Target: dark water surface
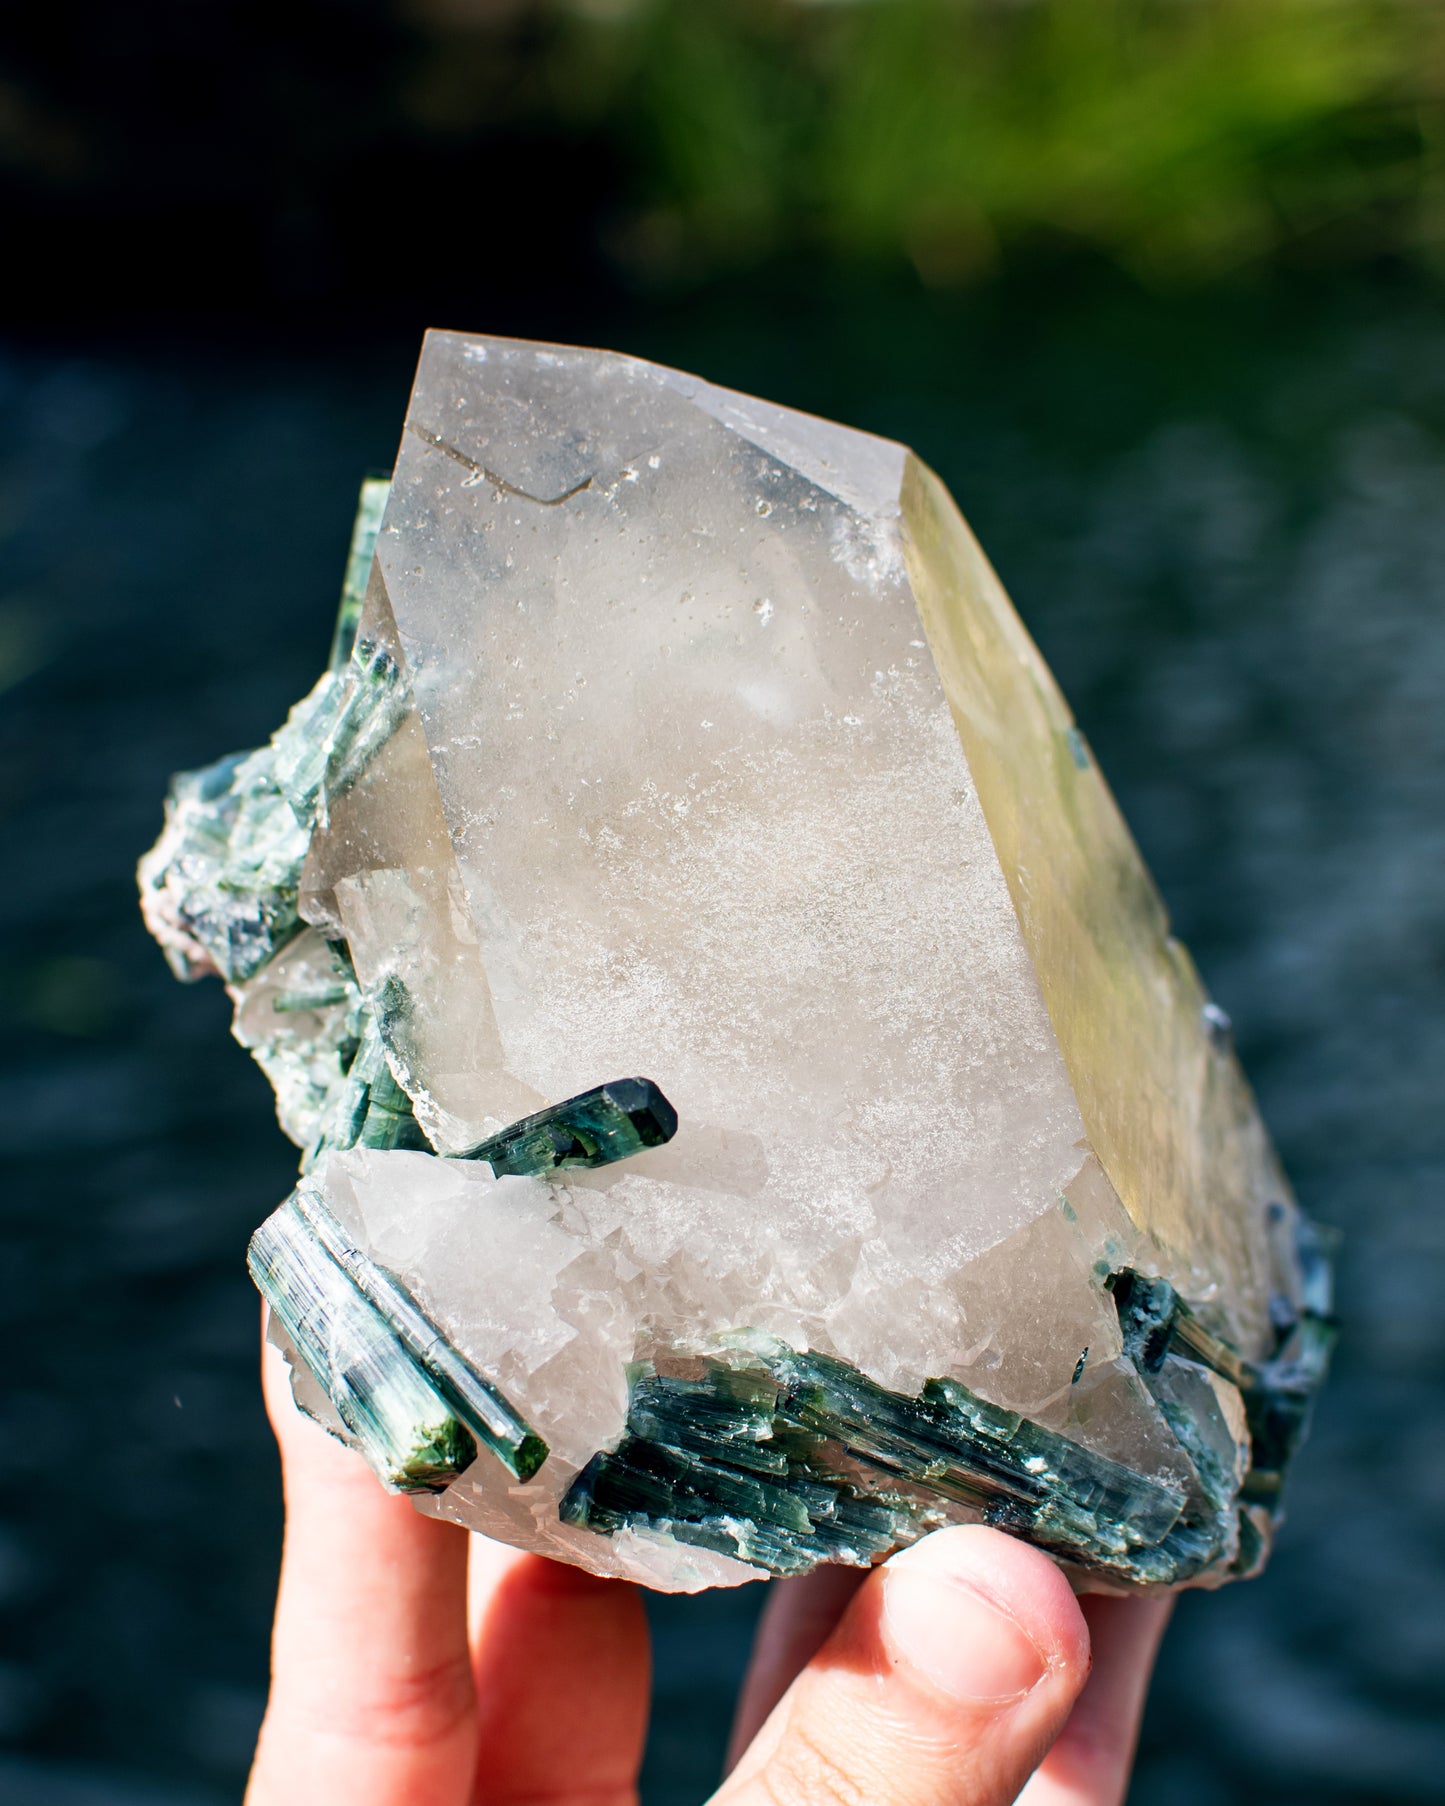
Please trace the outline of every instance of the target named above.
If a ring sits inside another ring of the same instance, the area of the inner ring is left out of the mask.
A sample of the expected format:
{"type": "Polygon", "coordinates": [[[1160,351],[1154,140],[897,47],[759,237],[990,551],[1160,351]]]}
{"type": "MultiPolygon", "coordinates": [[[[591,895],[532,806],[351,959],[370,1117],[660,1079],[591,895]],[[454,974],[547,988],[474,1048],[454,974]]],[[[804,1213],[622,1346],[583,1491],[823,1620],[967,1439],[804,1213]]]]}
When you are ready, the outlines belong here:
{"type": "MultiPolygon", "coordinates": [[[[1290,1525],[1263,1581],[1182,1601],[1150,1710],[1135,1798],[1200,1805],[1438,1800],[1445,1771],[1445,1212],[1445,859],[1445,320],[1428,294],[1371,290],[1314,307],[1304,297],[1210,303],[1005,296],[953,311],[881,296],[754,308],[747,299],[595,336],[911,441],[951,482],[1069,693],[1208,981],[1234,1017],[1243,1054],[1303,1200],[1345,1233],[1342,1350],[1292,1491],[1290,1525]]],[[[391,461],[414,345],[304,358],[217,345],[184,353],[14,347],[0,360],[0,975],[3,980],[4,1302],[9,1380],[0,1409],[0,1765],[0,1806],[214,1806],[238,1800],[262,1701],[279,1523],[276,1469],[253,1383],[257,1307],[242,1262],[247,1233],[288,1189],[294,1162],[216,986],[178,987],[139,927],[130,868],[156,832],[166,774],[264,739],[321,666],[358,477],[391,461]]],[[[645,1791],[653,1806],[701,1800],[713,1779],[759,1589],[656,1605],[660,1702],[645,1791]]]]}

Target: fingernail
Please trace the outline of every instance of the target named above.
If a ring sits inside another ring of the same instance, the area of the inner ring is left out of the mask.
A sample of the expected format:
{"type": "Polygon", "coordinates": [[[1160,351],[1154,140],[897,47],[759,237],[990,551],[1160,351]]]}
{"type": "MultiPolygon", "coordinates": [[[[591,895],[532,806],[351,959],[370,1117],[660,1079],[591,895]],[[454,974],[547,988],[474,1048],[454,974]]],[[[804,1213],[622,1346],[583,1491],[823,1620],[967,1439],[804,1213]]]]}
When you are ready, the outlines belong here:
{"type": "Polygon", "coordinates": [[[1048,1664],[1036,1644],[1012,1616],[963,1577],[930,1566],[914,1568],[901,1562],[889,1566],[883,1612],[889,1640],[896,1655],[919,1671],[941,1691],[961,1703],[1002,1705],[1024,1697],[1042,1679],[1048,1664]]]}

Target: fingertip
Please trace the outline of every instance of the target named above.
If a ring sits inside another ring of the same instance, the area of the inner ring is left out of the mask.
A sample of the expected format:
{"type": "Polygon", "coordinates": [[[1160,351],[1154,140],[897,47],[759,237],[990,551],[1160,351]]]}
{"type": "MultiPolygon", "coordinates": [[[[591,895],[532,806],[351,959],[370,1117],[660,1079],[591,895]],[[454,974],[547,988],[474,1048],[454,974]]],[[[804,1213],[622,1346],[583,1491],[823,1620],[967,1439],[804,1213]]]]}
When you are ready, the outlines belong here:
{"type": "Polygon", "coordinates": [[[474,1760],[475,1714],[464,1605],[467,1538],[460,1528],[417,1513],[409,1499],[387,1493],[361,1458],[306,1416],[294,1402],[287,1360],[269,1340],[263,1344],[262,1370],[267,1409],[280,1449],[287,1523],[273,1642],[273,1687],[248,1801],[427,1799],[440,1805],[461,1797],[452,1777],[469,1773],[474,1760]]]}
{"type": "MultiPolygon", "coordinates": [[[[1064,1574],[1046,1553],[987,1525],[954,1526],[933,1532],[885,1564],[885,1619],[891,1633],[928,1644],[936,1661],[963,1638],[965,1616],[978,1635],[997,1618],[1000,1622],[994,1641],[1003,1674],[1010,1626],[1036,1654],[1038,1669],[1033,1685],[1050,1671],[1082,1688],[1090,1667],[1090,1634],[1083,1612],[1064,1574]]],[[[1021,1678],[1029,1665],[1023,1650],[1015,1649],[1011,1662],[1021,1678]]]]}
{"type": "Polygon", "coordinates": [[[401,1533],[417,1540],[443,1540],[464,1535],[456,1527],[417,1513],[409,1499],[386,1490],[361,1454],[316,1420],[295,1400],[290,1359],[267,1336],[262,1343],[262,1388],[266,1411],[277,1444],[290,1531],[294,1532],[301,1521],[326,1520],[337,1511],[345,1511],[359,1522],[391,1518],[403,1527],[401,1533]]]}
{"type": "Polygon", "coordinates": [[[769,1719],[720,1797],[735,1802],[799,1803],[845,1795],[887,1806],[981,1806],[1014,1799],[1067,1719],[1089,1673],[1090,1643],[1085,1620],[1065,1578],[1046,1554],[990,1528],[971,1526],[936,1531],[876,1570],[855,1596],[834,1633],[769,1719]]]}
{"type": "Polygon", "coordinates": [[[304,1415],[296,1403],[292,1380],[291,1362],[272,1337],[270,1307],[262,1304],[261,1373],[263,1398],[268,1418],[278,1441],[283,1441],[299,1420],[304,1421],[304,1415]]]}
{"type": "Polygon", "coordinates": [[[263,1306],[262,1369],[262,1393],[268,1419],[285,1463],[289,1465],[300,1459],[326,1459],[329,1450],[344,1455],[344,1447],[301,1409],[294,1397],[291,1362],[269,1335],[269,1313],[263,1306]]]}

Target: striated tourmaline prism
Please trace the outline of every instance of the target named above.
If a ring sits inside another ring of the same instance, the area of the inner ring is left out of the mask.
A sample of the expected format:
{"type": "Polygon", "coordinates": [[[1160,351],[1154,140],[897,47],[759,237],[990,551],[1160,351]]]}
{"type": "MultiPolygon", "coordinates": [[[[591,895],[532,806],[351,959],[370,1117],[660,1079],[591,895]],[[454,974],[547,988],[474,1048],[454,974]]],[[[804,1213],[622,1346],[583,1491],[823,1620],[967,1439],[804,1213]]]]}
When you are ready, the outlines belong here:
{"type": "Polygon", "coordinates": [[[486,1161],[497,1176],[553,1173],[565,1168],[598,1168],[666,1143],[677,1132],[677,1116],[668,1100],[651,1080],[635,1078],[611,1082],[524,1119],[473,1148],[467,1157],[486,1161]]]}
{"type": "Polygon", "coordinates": [[[987,1520],[1046,1547],[1082,1585],[1122,1591],[1217,1583],[1258,1569],[1330,1340],[1329,1262],[1291,1197],[1229,1043],[1066,704],[950,497],[905,448],[619,355],[435,332],[427,337],[392,479],[364,488],[329,669],[266,748],[175,780],[163,836],[140,870],[146,917],[181,977],[219,972],[304,1163],[300,1188],[258,1232],[250,1256],[302,1404],[425,1510],[605,1574],[679,1591],[880,1558],[941,1523],[987,1520]]]}

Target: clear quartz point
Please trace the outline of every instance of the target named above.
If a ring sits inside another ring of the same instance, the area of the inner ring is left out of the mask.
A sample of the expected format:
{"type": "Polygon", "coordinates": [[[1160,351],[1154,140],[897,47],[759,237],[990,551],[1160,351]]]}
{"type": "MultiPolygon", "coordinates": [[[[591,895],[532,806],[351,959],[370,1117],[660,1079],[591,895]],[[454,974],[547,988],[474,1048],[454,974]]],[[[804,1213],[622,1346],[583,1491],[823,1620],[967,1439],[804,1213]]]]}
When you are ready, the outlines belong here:
{"type": "Polygon", "coordinates": [[[990,1521],[1048,1548],[1086,1588],[1161,1589],[1253,1573],[1267,1556],[1283,1472],[1329,1354],[1329,1262],[1290,1194],[1233,1053],[1227,1017],[1208,1000],[1069,710],[963,519],[936,477],[903,447],[614,354],[436,332],[427,335],[392,481],[364,489],[330,670],[267,749],[176,780],[162,838],[140,869],[146,917],[181,977],[220,971],[236,1004],[236,1031],[275,1083],[284,1128],[305,1148],[303,1186],[259,1232],[251,1255],[304,1404],[428,1511],[595,1571],[678,1591],[879,1558],[941,1523],[990,1521]]]}

